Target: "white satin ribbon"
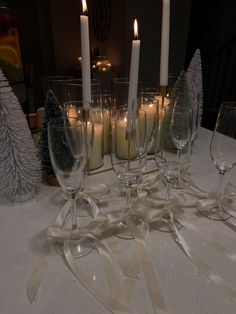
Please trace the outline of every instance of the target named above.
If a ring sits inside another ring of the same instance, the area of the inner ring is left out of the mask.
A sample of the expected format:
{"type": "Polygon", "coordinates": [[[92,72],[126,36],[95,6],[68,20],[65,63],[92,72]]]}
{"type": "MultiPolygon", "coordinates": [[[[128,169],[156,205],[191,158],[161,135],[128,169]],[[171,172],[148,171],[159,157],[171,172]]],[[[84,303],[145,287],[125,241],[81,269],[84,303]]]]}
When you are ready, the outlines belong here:
{"type": "Polygon", "coordinates": [[[111,190],[111,188],[104,184],[99,184],[99,185],[89,188],[86,191],[80,192],[78,197],[82,197],[83,198],[89,203],[91,210],[92,217],[95,219],[96,217],[100,215],[100,211],[98,206],[96,202],[97,199],[109,194],[111,190]]]}
{"type": "MultiPolygon", "coordinates": [[[[169,214],[171,226],[176,236],[176,242],[182,250],[195,266],[224,293],[225,296],[229,298],[231,302],[236,303],[236,290],[229,286],[225,280],[211,269],[211,267],[197,257],[196,256],[176,227],[175,223],[175,219],[181,223],[186,228],[196,233],[202,237],[203,235],[202,231],[190,223],[188,223],[181,218],[181,208],[186,207],[192,207],[201,206],[201,209],[209,210],[209,207],[217,205],[222,206],[223,209],[236,214],[236,203],[234,198],[236,189],[233,185],[227,185],[222,196],[209,205],[209,195],[196,185],[189,177],[189,182],[191,182],[191,187],[172,199],[167,205],[164,200],[158,197],[154,200],[143,200],[142,204],[139,210],[143,220],[147,222],[152,222],[160,219],[167,214],[169,214]]],[[[203,241],[210,247],[214,249],[219,253],[234,262],[236,262],[236,253],[230,252],[222,245],[213,240],[204,239],[203,241]]]]}
{"type": "Polygon", "coordinates": [[[106,217],[100,214],[96,204],[91,197],[99,197],[108,193],[110,189],[104,185],[99,185],[99,187],[92,188],[88,190],[88,193],[84,192],[82,194],[92,205],[93,211],[93,215],[96,219],[80,230],[74,230],[72,231],[62,228],[64,224],[65,219],[69,212],[70,208],[70,200],[68,200],[59,213],[55,220],[54,225],[50,227],[46,230],[47,248],[44,253],[44,254],[33,271],[27,283],[26,289],[28,298],[31,303],[35,302],[38,291],[42,278],[47,266],[53,243],[58,242],[64,243],[64,255],[68,265],[79,280],[90,292],[93,296],[103,304],[110,312],[114,313],[117,311],[128,313],[133,313],[120,299],[123,297],[125,303],[126,299],[122,295],[122,287],[119,276],[116,274],[116,270],[110,254],[106,248],[96,237],[91,234],[105,222],[106,217]],[[93,240],[96,248],[99,253],[109,287],[109,293],[103,291],[102,285],[95,287],[94,281],[91,285],[91,280],[80,270],[77,259],[76,264],[69,247],[71,234],[76,232],[79,235],[88,237],[93,240]]]}
{"type": "Polygon", "coordinates": [[[170,211],[170,221],[173,229],[176,236],[176,242],[185,254],[202,273],[215,285],[219,288],[230,301],[236,304],[236,290],[229,286],[225,280],[211,269],[211,267],[206,263],[200,260],[193,252],[187,243],[181,235],[177,229],[175,225],[174,218],[173,214],[170,211]]]}
{"type": "Polygon", "coordinates": [[[126,313],[133,313],[129,308],[120,301],[121,291],[122,286],[120,282],[120,279],[116,272],[113,261],[108,251],[104,245],[94,237],[91,234],[90,238],[94,240],[95,244],[100,256],[104,271],[106,275],[109,288],[108,292],[104,289],[100,283],[95,282],[91,282],[91,278],[86,276],[86,274],[80,269],[79,264],[75,262],[70,250],[70,241],[68,237],[64,242],[64,254],[67,262],[74,274],[88,291],[102,304],[112,313],[118,311],[126,313]]]}
{"type": "MultiPolygon", "coordinates": [[[[71,231],[57,227],[49,227],[46,232],[46,236],[50,243],[55,243],[60,242],[64,243],[63,249],[65,258],[68,265],[75,275],[86,289],[103,305],[111,312],[114,313],[117,311],[128,313],[133,313],[129,308],[120,301],[120,297],[122,294],[122,287],[120,277],[117,275],[114,263],[109,252],[103,244],[94,236],[90,233],[103,224],[103,221],[94,221],[80,230],[75,230],[71,231]],[[76,236],[74,235],[86,237],[93,240],[95,248],[96,248],[99,254],[100,258],[109,287],[109,291],[107,293],[100,283],[91,282],[91,276],[87,276],[79,267],[79,259],[75,260],[70,251],[70,238],[76,236]]],[[[28,294],[30,302],[34,301],[37,293],[40,282],[39,278],[41,269],[36,267],[27,285],[28,294]]]]}
{"type": "Polygon", "coordinates": [[[44,247],[44,251],[41,257],[39,258],[38,262],[31,275],[27,282],[26,288],[26,292],[28,299],[30,303],[34,303],[38,294],[39,287],[41,283],[42,277],[46,269],[49,262],[50,255],[52,248],[50,243],[46,243],[42,246],[44,247]]]}
{"type": "MultiPolygon", "coordinates": [[[[190,187],[182,193],[172,199],[170,203],[166,204],[165,200],[159,197],[150,199],[146,197],[147,194],[152,193],[154,188],[156,189],[161,181],[159,173],[146,178],[142,184],[142,190],[138,191],[140,203],[136,210],[132,209],[122,213],[105,215],[101,213],[95,199],[110,193],[110,188],[104,185],[100,185],[85,192],[80,193],[79,197],[83,197],[89,202],[92,212],[93,221],[82,229],[77,231],[79,235],[86,236],[93,240],[100,256],[109,287],[109,295],[107,296],[102,289],[91,284],[88,278],[75,262],[69,248],[71,231],[62,228],[66,217],[70,209],[70,201],[67,201],[56,218],[54,225],[48,228],[46,234],[48,240],[49,240],[46,252],[33,272],[27,285],[27,294],[31,303],[35,300],[42,277],[47,265],[51,247],[50,243],[60,241],[64,243],[64,252],[67,263],[75,275],[80,281],[90,292],[96,298],[111,312],[120,311],[132,312],[127,308],[136,282],[139,277],[140,268],[142,269],[152,304],[155,314],[159,309],[167,313],[167,309],[159,287],[158,282],[146,244],[146,240],[149,232],[149,223],[160,219],[168,213],[170,217],[170,222],[175,233],[178,244],[191,261],[235,304],[236,294],[235,290],[228,286],[226,282],[207,265],[196,257],[188,245],[175,226],[174,218],[181,222],[181,218],[184,207],[193,207],[200,206],[207,209],[207,204],[209,196],[191,180],[191,177],[186,175],[185,179],[190,183],[190,187]],[[121,281],[114,268],[110,254],[106,248],[93,234],[97,229],[101,235],[105,234],[110,236],[119,226],[120,222],[125,222],[136,242],[137,248],[134,252],[136,263],[130,262],[119,248],[111,242],[109,244],[123,272],[125,279],[121,281]],[[140,218],[140,225],[135,225],[132,221],[132,215],[138,215],[140,218]]],[[[226,207],[236,215],[235,202],[233,199],[232,185],[225,189],[223,196],[216,203],[226,207]]],[[[235,254],[226,250],[223,246],[213,241],[205,240],[205,243],[223,255],[235,262],[236,258],[235,254]]],[[[201,232],[193,225],[182,220],[182,224],[188,229],[199,235],[201,232]]]]}
{"type": "MultiPolygon", "coordinates": [[[[236,218],[236,197],[235,199],[236,192],[236,188],[235,186],[231,184],[227,184],[222,194],[223,195],[217,196],[213,194],[210,194],[208,198],[198,200],[196,204],[197,209],[201,212],[210,212],[212,209],[217,208],[221,208],[226,212],[232,216],[234,218],[236,218]]],[[[230,225],[234,227],[236,232],[236,222],[235,222],[231,219],[231,221],[227,220],[227,223],[230,227],[230,225]]],[[[221,213],[219,211],[219,218],[221,213]]]]}
{"type": "Polygon", "coordinates": [[[151,258],[147,249],[146,244],[144,239],[147,231],[150,227],[145,223],[143,223],[141,228],[137,228],[133,223],[127,216],[126,224],[132,235],[133,235],[138,247],[137,248],[137,257],[141,268],[142,268],[145,280],[153,308],[154,313],[158,313],[159,310],[162,310],[163,314],[168,312],[164,299],[163,299],[156,275],[151,261],[151,258]]]}
{"type": "Polygon", "coordinates": [[[236,253],[230,251],[217,241],[216,241],[213,239],[209,239],[209,235],[205,233],[205,232],[194,225],[182,219],[178,218],[178,221],[184,228],[193,232],[202,239],[203,243],[204,243],[209,246],[208,247],[212,248],[216,251],[221,255],[228,258],[229,259],[233,262],[236,262],[236,253]]]}

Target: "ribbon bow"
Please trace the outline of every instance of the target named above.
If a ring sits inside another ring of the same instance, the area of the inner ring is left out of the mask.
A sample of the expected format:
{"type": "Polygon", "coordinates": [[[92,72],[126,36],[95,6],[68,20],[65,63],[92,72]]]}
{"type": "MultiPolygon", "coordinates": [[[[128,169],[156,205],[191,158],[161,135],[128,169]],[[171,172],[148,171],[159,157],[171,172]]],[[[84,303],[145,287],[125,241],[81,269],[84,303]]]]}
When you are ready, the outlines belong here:
{"type": "Polygon", "coordinates": [[[85,192],[79,193],[77,197],[83,197],[88,201],[92,209],[93,217],[97,217],[92,222],[80,229],[73,230],[73,231],[63,228],[64,223],[70,209],[70,200],[68,200],[59,213],[55,220],[54,224],[47,229],[45,235],[44,252],[37,265],[34,269],[27,283],[26,289],[28,298],[31,303],[35,302],[36,298],[42,278],[47,266],[53,245],[57,242],[63,243],[63,250],[66,261],[68,265],[74,274],[79,280],[98,301],[106,307],[109,311],[113,313],[117,311],[128,313],[133,313],[120,299],[122,287],[119,276],[117,274],[111,255],[107,249],[93,234],[94,231],[103,225],[107,218],[100,214],[98,207],[93,198],[107,194],[110,190],[108,187],[102,184],[85,192]],[[80,269],[78,259],[76,263],[70,251],[70,240],[75,236],[82,236],[92,240],[99,254],[108,283],[110,293],[106,293],[97,283],[91,283],[91,278],[88,276],[80,269]]]}

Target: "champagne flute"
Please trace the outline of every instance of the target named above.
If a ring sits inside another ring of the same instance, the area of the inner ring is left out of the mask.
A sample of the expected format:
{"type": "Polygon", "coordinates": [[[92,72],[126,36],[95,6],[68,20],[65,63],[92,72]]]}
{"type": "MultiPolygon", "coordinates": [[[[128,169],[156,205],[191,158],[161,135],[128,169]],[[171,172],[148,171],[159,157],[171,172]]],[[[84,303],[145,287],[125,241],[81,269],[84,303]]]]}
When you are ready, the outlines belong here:
{"type": "MultiPolygon", "coordinates": [[[[192,124],[192,110],[183,106],[178,105],[180,106],[174,106],[174,107],[171,118],[170,131],[171,138],[177,150],[177,152],[179,163],[179,172],[177,180],[172,187],[177,188],[183,188],[186,186],[181,177],[181,170],[184,163],[182,161],[182,153],[185,148],[187,148],[191,141],[191,132],[190,128],[192,124]]],[[[188,148],[187,151],[188,153],[188,148]]]]}
{"type": "MultiPolygon", "coordinates": [[[[93,249],[93,242],[85,236],[78,236],[78,229],[76,213],[76,195],[80,190],[83,184],[86,172],[87,164],[87,142],[85,128],[84,124],[73,118],[57,118],[49,121],[48,126],[48,139],[50,156],[54,172],[63,191],[67,194],[71,201],[72,223],[71,229],[75,231],[71,233],[70,244],[70,248],[72,255],[76,258],[86,255],[93,249]]],[[[62,248],[58,247],[58,253],[62,254],[62,248]]]]}
{"type": "Polygon", "coordinates": [[[191,110],[188,109],[183,106],[176,106],[178,107],[174,107],[171,120],[170,131],[171,137],[175,146],[176,146],[179,160],[180,163],[181,161],[181,152],[183,149],[187,144],[190,138],[190,128],[191,110]]]}
{"type": "MultiPolygon", "coordinates": [[[[128,112],[126,108],[123,108],[116,111],[112,133],[111,161],[113,170],[125,188],[126,194],[126,203],[125,214],[131,209],[131,191],[133,187],[137,187],[140,181],[146,165],[147,159],[146,129],[146,113],[139,109],[132,120],[132,128],[130,133],[127,133],[128,116],[128,112]]],[[[120,223],[121,230],[118,230],[120,238],[130,239],[133,237],[127,232],[125,223],[120,223]]]]}
{"type": "MultiPolygon", "coordinates": [[[[225,173],[230,171],[234,167],[236,163],[236,102],[225,102],[221,104],[213,134],[212,135],[210,146],[210,152],[211,158],[216,167],[219,172],[219,177],[216,191],[215,195],[218,199],[222,193],[222,188],[223,180],[225,173]]],[[[220,221],[229,219],[231,216],[219,206],[216,207],[207,212],[200,212],[209,219],[218,220],[220,221]]]]}
{"type": "MultiPolygon", "coordinates": [[[[82,101],[69,101],[64,103],[63,108],[64,106],[64,113],[71,123],[77,123],[77,120],[83,122],[85,126],[85,129],[87,141],[87,148],[88,160],[93,151],[94,135],[94,112],[95,111],[90,108],[90,103],[85,103],[82,101]],[[86,105],[85,107],[83,106],[86,105]]],[[[91,210],[88,201],[80,197],[77,200],[78,207],[80,208],[80,209],[78,213],[78,217],[86,217],[91,215],[91,210]]],[[[82,190],[85,188],[83,187],[80,189],[82,190]]]]}
{"type": "MultiPolygon", "coordinates": [[[[166,185],[166,190],[165,203],[163,207],[163,216],[157,221],[151,222],[151,228],[166,232],[170,232],[170,219],[168,211],[166,209],[171,201],[171,188],[174,182],[178,179],[179,173],[179,157],[176,153],[176,151],[173,147],[173,142],[171,138],[170,116],[173,110],[171,105],[166,105],[163,111],[161,127],[159,138],[161,151],[161,158],[156,153],[156,161],[161,175],[166,185]]],[[[175,222],[177,228],[180,228],[181,226],[176,220],[175,222]]],[[[183,145],[181,143],[180,149],[183,145]]]]}

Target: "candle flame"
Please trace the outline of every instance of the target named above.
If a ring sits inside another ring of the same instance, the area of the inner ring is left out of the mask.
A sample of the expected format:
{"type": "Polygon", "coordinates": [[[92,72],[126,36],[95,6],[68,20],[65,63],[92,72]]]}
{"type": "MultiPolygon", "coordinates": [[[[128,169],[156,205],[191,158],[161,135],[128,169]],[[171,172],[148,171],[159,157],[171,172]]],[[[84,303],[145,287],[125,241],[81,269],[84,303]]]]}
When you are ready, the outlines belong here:
{"type": "Polygon", "coordinates": [[[138,37],[138,24],[136,18],[134,21],[134,36],[136,40],[138,37]]]}
{"type": "Polygon", "coordinates": [[[88,10],[87,7],[86,0],[82,0],[82,5],[84,15],[88,10]]]}

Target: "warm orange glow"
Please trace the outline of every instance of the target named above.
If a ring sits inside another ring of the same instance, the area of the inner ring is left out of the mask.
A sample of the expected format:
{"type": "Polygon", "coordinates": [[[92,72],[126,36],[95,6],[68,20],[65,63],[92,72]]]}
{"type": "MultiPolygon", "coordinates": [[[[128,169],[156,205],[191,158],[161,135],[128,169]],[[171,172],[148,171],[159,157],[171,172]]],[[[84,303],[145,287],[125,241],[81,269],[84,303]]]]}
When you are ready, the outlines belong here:
{"type": "Polygon", "coordinates": [[[138,36],[138,24],[136,18],[134,21],[134,36],[137,40],[138,36]]]}
{"type": "Polygon", "coordinates": [[[86,0],[82,0],[82,3],[83,13],[86,13],[88,11],[87,7],[86,0]]]}

